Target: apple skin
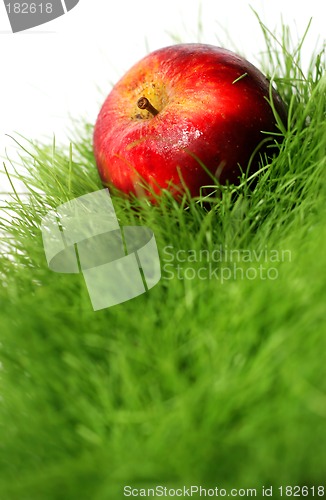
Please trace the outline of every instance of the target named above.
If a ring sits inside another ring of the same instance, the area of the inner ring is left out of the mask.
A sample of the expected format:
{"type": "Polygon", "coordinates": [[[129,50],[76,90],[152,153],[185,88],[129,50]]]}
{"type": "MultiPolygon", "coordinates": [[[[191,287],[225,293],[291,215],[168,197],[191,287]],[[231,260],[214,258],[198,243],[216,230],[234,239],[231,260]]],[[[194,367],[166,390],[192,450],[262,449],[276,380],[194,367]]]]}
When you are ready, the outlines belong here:
{"type": "MultiPolygon", "coordinates": [[[[198,196],[202,186],[215,184],[212,176],[221,184],[238,182],[241,170],[246,171],[251,156],[262,140],[267,138],[269,132],[279,132],[272,109],[267,99],[270,99],[270,82],[256,67],[238,55],[228,50],[210,45],[193,43],[174,45],[154,51],[133,66],[113,88],[101,108],[94,128],[94,152],[99,174],[104,185],[113,186],[124,193],[152,198],[149,192],[160,193],[162,189],[169,189],[177,200],[187,189],[192,196],[198,196]],[[155,116],[147,110],[138,108],[137,101],[144,96],[158,112],[155,116]]],[[[279,95],[272,89],[273,104],[282,121],[286,123],[286,109],[279,95]]],[[[251,165],[250,172],[258,168],[257,156],[251,165]]]]}

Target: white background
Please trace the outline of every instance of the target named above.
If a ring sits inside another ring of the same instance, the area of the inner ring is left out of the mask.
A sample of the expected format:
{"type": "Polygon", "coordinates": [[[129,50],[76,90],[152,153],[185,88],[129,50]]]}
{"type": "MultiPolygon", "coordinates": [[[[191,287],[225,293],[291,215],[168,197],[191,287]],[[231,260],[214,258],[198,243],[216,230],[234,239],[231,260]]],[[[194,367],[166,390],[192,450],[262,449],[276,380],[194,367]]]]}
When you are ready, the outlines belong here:
{"type": "MultiPolygon", "coordinates": [[[[172,43],[171,34],[179,36],[183,42],[198,41],[198,26],[199,12],[203,28],[200,41],[220,45],[219,40],[225,40],[224,46],[233,49],[226,36],[226,31],[233,42],[248,59],[255,64],[257,55],[264,49],[263,37],[255,16],[246,0],[166,0],[159,2],[152,0],[80,0],[79,4],[67,14],[49,23],[25,32],[12,34],[3,2],[0,0],[0,46],[1,68],[0,91],[0,156],[14,152],[13,141],[5,135],[17,132],[30,139],[56,136],[57,142],[68,144],[70,119],[82,117],[94,123],[101,104],[112,85],[138,60],[150,51],[172,43]]],[[[277,34],[282,20],[290,25],[294,40],[303,33],[311,16],[313,21],[305,49],[307,61],[318,40],[323,41],[325,33],[325,3],[320,0],[310,0],[304,3],[297,0],[251,0],[250,4],[259,14],[264,23],[277,34]]],[[[9,186],[4,177],[0,177],[2,193],[9,186]]]]}

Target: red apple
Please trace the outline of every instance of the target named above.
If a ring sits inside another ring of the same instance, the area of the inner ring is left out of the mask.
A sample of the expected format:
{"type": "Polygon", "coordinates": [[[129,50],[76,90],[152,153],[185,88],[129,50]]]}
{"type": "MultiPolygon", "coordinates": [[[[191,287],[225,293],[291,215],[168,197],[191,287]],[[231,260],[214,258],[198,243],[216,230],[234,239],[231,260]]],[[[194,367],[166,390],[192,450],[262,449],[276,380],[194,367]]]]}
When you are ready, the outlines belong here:
{"type": "MultiPolygon", "coordinates": [[[[96,122],[94,134],[94,153],[100,176],[105,185],[114,186],[123,192],[149,196],[150,190],[160,194],[162,188],[170,190],[177,199],[187,188],[193,197],[199,194],[202,186],[215,184],[213,178],[220,183],[236,183],[242,171],[246,171],[253,152],[268,134],[279,131],[270,103],[270,83],[258,69],[241,57],[225,49],[205,44],[179,44],[152,52],[132,67],[113,88],[103,105],[96,122]]],[[[285,107],[278,94],[273,89],[272,94],[275,109],[282,120],[286,119],[285,107]]],[[[251,171],[258,167],[257,154],[256,160],[251,163],[251,171]]]]}

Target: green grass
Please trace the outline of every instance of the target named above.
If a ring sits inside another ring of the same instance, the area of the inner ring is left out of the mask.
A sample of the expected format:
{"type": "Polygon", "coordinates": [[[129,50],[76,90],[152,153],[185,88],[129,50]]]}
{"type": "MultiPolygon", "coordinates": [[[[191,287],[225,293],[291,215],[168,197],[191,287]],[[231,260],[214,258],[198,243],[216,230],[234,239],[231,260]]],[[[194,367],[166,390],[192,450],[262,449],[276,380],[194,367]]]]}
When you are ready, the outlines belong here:
{"type": "Polygon", "coordinates": [[[12,217],[10,224],[1,217],[2,251],[0,262],[0,398],[0,500],[102,500],[123,498],[123,484],[137,487],[195,485],[224,488],[257,488],[257,498],[261,497],[262,486],[325,486],[326,456],[325,272],[326,264],[325,162],[326,142],[324,52],[313,54],[307,73],[300,67],[301,42],[293,43],[285,26],[280,42],[262,25],[267,40],[261,68],[271,76],[289,108],[288,126],[276,157],[264,160],[253,191],[244,176],[241,186],[223,188],[221,194],[208,200],[187,200],[179,206],[167,193],[157,207],[138,200],[127,201],[114,194],[113,200],[121,225],[145,224],[154,231],[161,256],[162,281],[150,291],[130,301],[95,313],[92,309],[82,275],[57,274],[47,269],[39,224],[47,211],[70,199],[101,188],[93,158],[91,141],[92,125],[77,126],[71,146],[46,145],[16,137],[21,155],[10,181],[24,181],[28,197],[14,192],[4,208],[12,217]],[[197,273],[208,272],[209,266],[219,269],[210,279],[200,279],[197,273]],[[207,262],[207,254],[218,259],[220,249],[226,250],[222,262],[207,262]],[[263,253],[258,261],[246,262],[249,252],[263,253]],[[270,275],[270,279],[260,279],[260,265],[270,275]],[[177,269],[177,257],[189,259],[177,269]],[[201,262],[191,262],[195,251],[201,262]],[[236,264],[238,274],[230,276],[236,264]]]}

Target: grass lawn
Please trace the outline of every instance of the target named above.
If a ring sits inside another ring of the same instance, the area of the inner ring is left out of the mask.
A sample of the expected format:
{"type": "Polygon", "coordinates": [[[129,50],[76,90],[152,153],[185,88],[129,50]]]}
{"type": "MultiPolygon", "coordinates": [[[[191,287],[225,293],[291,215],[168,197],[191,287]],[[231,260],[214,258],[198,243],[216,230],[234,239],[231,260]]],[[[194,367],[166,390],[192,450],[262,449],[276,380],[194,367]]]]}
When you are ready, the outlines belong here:
{"type": "Polygon", "coordinates": [[[326,339],[325,332],[326,266],[325,159],[326,154],[325,65],[321,51],[312,56],[310,70],[303,72],[300,65],[301,43],[292,44],[286,26],[280,42],[262,25],[266,38],[266,50],[261,67],[273,80],[289,109],[288,127],[279,131],[285,138],[272,159],[264,156],[254,189],[249,188],[250,180],[244,177],[239,187],[225,187],[219,196],[176,204],[167,193],[158,206],[149,206],[146,201],[126,200],[111,194],[121,225],[146,225],[154,231],[161,259],[162,279],[152,290],[130,301],[94,313],[82,275],[59,274],[47,269],[39,223],[47,211],[66,201],[101,188],[92,153],[92,124],[78,125],[70,146],[37,143],[17,137],[21,158],[11,179],[14,187],[18,177],[25,184],[28,196],[18,195],[13,188],[12,198],[2,209],[11,215],[10,224],[4,215],[0,222],[3,235],[0,262],[0,500],[100,500],[124,498],[123,487],[152,488],[159,484],[170,489],[196,485],[206,488],[224,488],[227,496],[233,488],[255,488],[260,499],[263,487],[273,486],[275,498],[285,486],[308,487],[310,496],[322,496],[326,475],[326,339]]]}

